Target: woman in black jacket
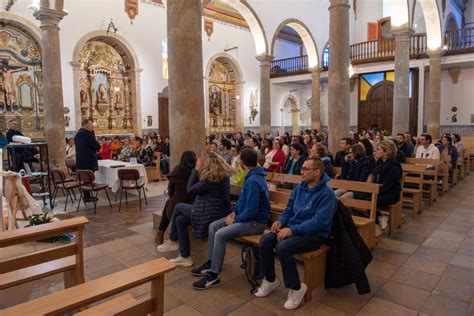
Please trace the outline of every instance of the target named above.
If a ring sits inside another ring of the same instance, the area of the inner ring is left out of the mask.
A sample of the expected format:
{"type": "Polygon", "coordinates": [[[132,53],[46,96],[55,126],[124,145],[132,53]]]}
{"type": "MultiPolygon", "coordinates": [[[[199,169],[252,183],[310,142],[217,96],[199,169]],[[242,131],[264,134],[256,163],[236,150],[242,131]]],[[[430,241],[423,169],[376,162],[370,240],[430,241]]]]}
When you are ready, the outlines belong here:
{"type": "Polygon", "coordinates": [[[233,170],[225,161],[221,156],[213,152],[209,152],[206,160],[202,162],[201,158],[198,158],[195,168],[191,173],[187,186],[187,193],[196,195],[196,199],[192,205],[181,203],[177,204],[174,210],[172,220],[172,227],[169,239],[156,248],[161,252],[166,252],[180,249],[180,254],[177,258],[169,260],[178,266],[189,266],[193,265],[193,261],[191,257],[190,246],[188,231],[188,226],[192,225],[194,238],[200,239],[208,237],[208,228],[210,223],[226,216],[230,213],[231,208],[230,197],[230,180],[233,170]]]}
{"type": "Polygon", "coordinates": [[[169,197],[164,207],[158,231],[155,239],[160,246],[163,242],[164,234],[172,218],[174,207],[179,203],[193,204],[196,195],[187,192],[187,184],[192,171],[195,167],[196,163],[196,154],[192,151],[185,151],[182,155],[179,165],[174,168],[174,170],[167,175],[169,180],[168,187],[168,193],[169,197]]]}
{"type": "MultiPolygon", "coordinates": [[[[346,155],[344,163],[342,169],[342,179],[351,181],[366,182],[373,169],[370,161],[366,155],[364,147],[360,144],[355,144],[350,147],[348,155],[346,155]]],[[[335,191],[336,196],[342,196],[348,198],[353,198],[353,192],[341,189],[335,191]]]]}

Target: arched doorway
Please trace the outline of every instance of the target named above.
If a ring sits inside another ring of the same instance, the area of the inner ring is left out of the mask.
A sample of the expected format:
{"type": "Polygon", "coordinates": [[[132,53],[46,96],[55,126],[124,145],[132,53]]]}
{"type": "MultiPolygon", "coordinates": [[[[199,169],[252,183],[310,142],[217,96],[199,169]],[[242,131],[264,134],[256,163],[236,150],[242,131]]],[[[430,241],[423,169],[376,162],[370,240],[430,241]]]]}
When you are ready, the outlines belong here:
{"type": "Polygon", "coordinates": [[[83,36],[75,47],[72,64],[74,72],[75,105],[76,127],[80,126],[81,119],[91,119],[98,134],[126,134],[133,133],[139,136],[142,131],[140,97],[139,90],[140,83],[139,76],[141,70],[138,66],[137,57],[125,39],[117,35],[113,37],[107,35],[105,31],[96,31],[83,36]]]}
{"type": "Polygon", "coordinates": [[[207,119],[209,131],[230,132],[240,131],[243,127],[242,108],[241,104],[242,84],[242,75],[237,63],[230,56],[222,55],[213,57],[207,68],[206,84],[207,88],[207,119]]]}
{"type": "Polygon", "coordinates": [[[291,126],[292,135],[296,135],[299,134],[299,114],[300,110],[298,106],[298,102],[297,98],[293,95],[289,95],[285,97],[281,111],[282,111],[282,134],[284,131],[284,127],[291,126]]]}
{"type": "Polygon", "coordinates": [[[2,113],[0,120],[0,129],[7,129],[7,122],[14,118],[18,120],[20,128],[25,135],[35,138],[44,138],[44,120],[42,90],[42,63],[41,48],[38,39],[25,28],[18,23],[12,24],[2,21],[0,28],[0,78],[1,82],[0,87],[0,113],[2,113]]]}
{"type": "Polygon", "coordinates": [[[392,131],[393,103],[394,82],[385,80],[378,83],[371,87],[367,95],[367,101],[359,106],[359,113],[358,117],[359,127],[366,128],[374,124],[378,125],[379,130],[386,130],[390,132],[392,131]]]}

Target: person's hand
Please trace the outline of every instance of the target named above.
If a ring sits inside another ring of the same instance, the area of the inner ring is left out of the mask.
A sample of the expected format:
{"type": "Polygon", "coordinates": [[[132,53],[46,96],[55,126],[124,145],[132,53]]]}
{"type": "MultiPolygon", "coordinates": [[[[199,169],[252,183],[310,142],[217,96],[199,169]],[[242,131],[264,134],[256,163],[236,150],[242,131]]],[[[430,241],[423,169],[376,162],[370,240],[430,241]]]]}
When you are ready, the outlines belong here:
{"type": "Polygon", "coordinates": [[[353,156],[352,158],[352,153],[348,153],[345,157],[345,161],[347,161],[352,160],[353,156]]]}
{"type": "Polygon", "coordinates": [[[284,228],[280,230],[277,235],[277,240],[280,241],[292,236],[293,235],[291,229],[289,228],[284,228]]]}
{"type": "Polygon", "coordinates": [[[228,226],[233,224],[234,223],[235,213],[233,212],[231,213],[226,217],[225,224],[228,225],[228,226]]]}
{"type": "Polygon", "coordinates": [[[195,169],[196,171],[200,171],[202,167],[203,159],[202,157],[198,157],[196,162],[195,169]]]}
{"type": "Polygon", "coordinates": [[[272,224],[271,228],[271,232],[276,234],[277,233],[279,232],[281,227],[281,223],[278,221],[276,221],[272,224]]]}

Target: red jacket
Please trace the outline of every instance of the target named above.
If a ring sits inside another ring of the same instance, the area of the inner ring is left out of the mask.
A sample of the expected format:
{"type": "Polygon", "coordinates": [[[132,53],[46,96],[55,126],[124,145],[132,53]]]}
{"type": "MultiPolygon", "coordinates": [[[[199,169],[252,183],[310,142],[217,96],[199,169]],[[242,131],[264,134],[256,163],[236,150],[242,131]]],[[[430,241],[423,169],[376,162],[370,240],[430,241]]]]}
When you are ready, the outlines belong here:
{"type": "Polygon", "coordinates": [[[274,154],[272,158],[272,162],[277,162],[280,164],[277,166],[271,165],[267,170],[270,172],[282,172],[286,160],[286,156],[284,152],[280,149],[274,154]]]}
{"type": "Polygon", "coordinates": [[[101,159],[111,159],[111,157],[110,146],[107,144],[103,144],[100,149],[99,151],[99,155],[103,158],[101,159]]]}

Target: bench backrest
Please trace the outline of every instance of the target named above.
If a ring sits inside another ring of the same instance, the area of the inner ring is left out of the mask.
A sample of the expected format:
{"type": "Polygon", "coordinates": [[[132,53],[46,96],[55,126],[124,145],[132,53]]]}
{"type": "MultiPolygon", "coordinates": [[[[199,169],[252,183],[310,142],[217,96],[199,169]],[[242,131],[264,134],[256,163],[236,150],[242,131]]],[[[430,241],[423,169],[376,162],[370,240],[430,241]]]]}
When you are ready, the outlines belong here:
{"type": "Polygon", "coordinates": [[[333,167],[333,178],[336,178],[342,175],[342,167],[333,167]]]}
{"type": "Polygon", "coordinates": [[[415,188],[422,190],[423,186],[423,181],[426,169],[425,170],[425,166],[412,164],[401,164],[402,168],[403,175],[402,176],[402,188],[406,188],[410,186],[418,186],[415,188]]]}
{"type": "Polygon", "coordinates": [[[432,176],[433,176],[435,181],[437,181],[439,166],[440,168],[440,160],[438,159],[415,158],[406,158],[406,163],[409,164],[413,164],[423,166],[425,167],[425,175],[432,176]]]}
{"type": "Polygon", "coordinates": [[[67,313],[130,289],[151,281],[151,298],[139,302],[135,305],[129,307],[130,315],[145,314],[152,313],[157,315],[163,313],[163,308],[164,274],[174,269],[174,265],[165,258],[159,258],[107,276],[97,279],[23,303],[1,311],[1,316],[12,315],[58,315],[67,313]],[[141,309],[141,313],[136,311],[141,309]]]}
{"type": "Polygon", "coordinates": [[[285,182],[290,183],[297,184],[301,183],[302,179],[301,175],[293,175],[281,173],[267,173],[266,180],[269,182],[279,183],[280,182],[285,182]]]}

